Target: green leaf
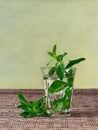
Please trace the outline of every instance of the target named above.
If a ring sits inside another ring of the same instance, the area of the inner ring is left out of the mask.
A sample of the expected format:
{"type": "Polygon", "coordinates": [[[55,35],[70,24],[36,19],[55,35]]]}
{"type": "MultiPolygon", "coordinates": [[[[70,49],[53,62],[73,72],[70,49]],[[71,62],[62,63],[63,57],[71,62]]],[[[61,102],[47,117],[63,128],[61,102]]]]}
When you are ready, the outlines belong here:
{"type": "Polygon", "coordinates": [[[53,53],[52,52],[48,52],[48,54],[49,56],[54,57],[53,53]]]}
{"type": "Polygon", "coordinates": [[[74,60],[70,60],[68,64],[66,65],[65,69],[72,67],[74,65],[79,63],[80,62],[85,60],[85,58],[81,58],[74,60]]]}
{"type": "Polygon", "coordinates": [[[64,89],[68,84],[65,82],[58,80],[57,80],[53,82],[48,89],[49,94],[51,94],[55,92],[57,92],[64,89]]]}
{"type": "Polygon", "coordinates": [[[53,107],[54,111],[59,112],[63,111],[61,110],[69,109],[70,107],[71,99],[72,93],[72,89],[71,91],[68,87],[67,90],[66,89],[65,94],[63,98],[57,99],[53,101],[53,107]]]}
{"type": "Polygon", "coordinates": [[[41,115],[45,114],[44,113],[41,108],[41,104],[40,104],[36,102],[34,102],[33,106],[29,114],[31,118],[32,117],[41,115]]]}
{"type": "Polygon", "coordinates": [[[67,55],[69,53],[65,52],[63,53],[63,57],[67,55]]]}
{"type": "Polygon", "coordinates": [[[64,110],[65,106],[64,108],[64,103],[63,99],[57,99],[59,100],[55,100],[53,103],[54,110],[57,112],[62,112],[60,111],[64,110]]]}
{"type": "Polygon", "coordinates": [[[56,65],[56,73],[60,79],[61,81],[64,77],[65,69],[64,63],[62,62],[57,62],[56,65]]]}
{"type": "Polygon", "coordinates": [[[46,80],[48,79],[48,76],[44,76],[43,79],[46,80]]]}
{"type": "Polygon", "coordinates": [[[56,45],[54,45],[53,50],[53,54],[56,55],[56,45]]]}
{"type": "Polygon", "coordinates": [[[50,78],[54,73],[55,71],[55,67],[52,67],[49,71],[49,73],[48,74],[50,78]]]}
{"type": "Polygon", "coordinates": [[[31,109],[32,108],[25,105],[21,104],[16,107],[19,108],[27,112],[29,112],[31,109]]]}
{"type": "Polygon", "coordinates": [[[60,55],[57,56],[57,60],[58,62],[62,61],[65,55],[67,55],[67,53],[65,51],[64,54],[60,55]]]}
{"type": "Polygon", "coordinates": [[[28,104],[28,102],[24,96],[23,96],[22,92],[19,92],[18,94],[18,98],[19,98],[22,104],[28,104]]]}
{"type": "Polygon", "coordinates": [[[57,58],[58,63],[59,62],[63,60],[63,55],[58,55],[57,58]]]}
{"type": "Polygon", "coordinates": [[[72,78],[68,78],[67,83],[68,81],[68,86],[71,87],[73,87],[73,79],[72,78]]]}
{"type": "Polygon", "coordinates": [[[66,71],[67,75],[67,79],[68,85],[69,87],[73,87],[73,77],[74,79],[73,74],[73,69],[71,67],[67,73],[66,71]]]}
{"type": "Polygon", "coordinates": [[[25,118],[30,117],[29,114],[29,112],[24,112],[20,113],[20,117],[21,116],[25,118]]]}
{"type": "Polygon", "coordinates": [[[65,93],[66,98],[68,95],[68,99],[66,100],[71,101],[72,93],[72,89],[68,88],[67,89],[65,93]]]}
{"type": "Polygon", "coordinates": [[[39,115],[37,111],[35,111],[32,109],[29,113],[29,117],[34,117],[39,115]]]}

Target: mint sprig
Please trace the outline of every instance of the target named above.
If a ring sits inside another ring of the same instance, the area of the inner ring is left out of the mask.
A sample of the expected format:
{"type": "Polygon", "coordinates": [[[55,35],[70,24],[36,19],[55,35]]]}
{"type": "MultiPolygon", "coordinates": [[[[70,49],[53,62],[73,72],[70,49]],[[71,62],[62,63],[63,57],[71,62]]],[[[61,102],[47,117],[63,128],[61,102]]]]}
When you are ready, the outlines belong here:
{"type": "MultiPolygon", "coordinates": [[[[85,58],[79,58],[74,60],[70,60],[67,65],[65,65],[63,60],[64,58],[68,53],[66,52],[62,53],[64,54],[57,55],[57,51],[56,53],[57,49],[56,50],[57,46],[58,45],[54,45],[52,51],[53,52],[48,52],[48,55],[52,57],[56,62],[55,66],[51,68],[49,72],[49,76],[52,76],[54,73],[55,71],[57,75],[60,79],[61,80],[63,80],[65,71],[66,69],[70,69],[71,68],[75,65],[85,60],[85,58]]],[[[51,62],[48,63],[48,64],[49,65],[51,62]]]]}
{"type": "Polygon", "coordinates": [[[19,116],[26,117],[24,118],[29,117],[41,116],[41,115],[50,117],[51,114],[47,112],[47,108],[45,102],[45,100],[46,96],[43,97],[39,99],[34,101],[29,101],[31,102],[27,101],[27,99],[23,96],[22,92],[19,92],[18,95],[18,97],[20,101],[20,104],[16,107],[23,110],[23,112],[19,114],[21,115],[19,116]]]}
{"type": "Polygon", "coordinates": [[[52,103],[53,106],[52,107],[55,112],[59,112],[65,109],[69,109],[70,107],[71,97],[72,93],[73,81],[73,71],[72,67],[77,64],[85,60],[85,58],[79,58],[74,60],[70,60],[67,65],[65,65],[63,60],[64,58],[68,53],[66,52],[62,53],[64,54],[57,55],[57,54],[55,47],[56,49],[56,45],[54,45],[53,50],[55,50],[55,51],[50,52],[47,54],[50,54],[48,55],[53,54],[51,55],[52,57],[55,61],[56,62],[54,66],[49,70],[49,75],[48,73],[49,77],[50,77],[55,74],[58,76],[58,80],[56,80],[49,86],[48,91],[49,94],[53,94],[62,90],[66,91],[65,92],[64,96],[61,98],[54,100],[52,103]],[[64,79],[64,78],[66,78],[65,82],[64,79]]]}
{"type": "MultiPolygon", "coordinates": [[[[63,54],[57,55],[57,51],[56,53],[57,49],[56,50],[57,46],[58,45],[54,45],[52,51],[53,52],[47,52],[50,57],[51,57],[58,62],[60,62],[64,59],[63,58],[69,53],[65,52],[63,54]]],[[[52,62],[50,62],[46,65],[48,65],[52,62]]]]}

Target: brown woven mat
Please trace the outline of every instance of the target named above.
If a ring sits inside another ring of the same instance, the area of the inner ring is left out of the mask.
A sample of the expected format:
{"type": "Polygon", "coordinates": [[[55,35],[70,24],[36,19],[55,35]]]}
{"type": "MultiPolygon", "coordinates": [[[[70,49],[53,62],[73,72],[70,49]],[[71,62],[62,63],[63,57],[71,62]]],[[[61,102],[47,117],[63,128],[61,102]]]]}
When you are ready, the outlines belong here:
{"type": "MultiPolygon", "coordinates": [[[[75,90],[73,96],[72,114],[71,117],[59,118],[61,117],[56,118],[52,117],[53,118],[43,117],[25,118],[23,118],[19,116],[20,110],[15,108],[15,104],[16,106],[18,103],[17,93],[19,90],[0,90],[0,130],[98,130],[98,89],[94,90],[75,90]]],[[[24,94],[28,99],[29,100],[35,99],[40,97],[44,94],[43,90],[20,90],[23,91],[24,93],[24,94]]]]}

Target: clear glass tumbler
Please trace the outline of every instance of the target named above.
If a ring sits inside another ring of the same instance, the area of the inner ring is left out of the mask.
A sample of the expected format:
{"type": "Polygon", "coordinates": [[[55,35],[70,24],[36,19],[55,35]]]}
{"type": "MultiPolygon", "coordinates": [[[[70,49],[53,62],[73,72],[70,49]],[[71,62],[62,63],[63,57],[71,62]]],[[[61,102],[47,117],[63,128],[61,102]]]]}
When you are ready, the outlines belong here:
{"type": "Polygon", "coordinates": [[[41,68],[43,76],[44,84],[44,88],[46,99],[47,112],[51,113],[52,115],[52,117],[60,116],[63,117],[70,116],[71,114],[72,101],[73,87],[73,83],[76,70],[76,68],[67,69],[65,70],[65,74],[64,78],[62,82],[66,82],[67,84],[67,86],[63,89],[59,91],[55,92],[51,94],[50,94],[48,90],[49,90],[49,88],[54,81],[59,80],[60,80],[55,72],[51,77],[48,76],[49,70],[52,68],[50,67],[44,67],[42,68],[41,68]]]}

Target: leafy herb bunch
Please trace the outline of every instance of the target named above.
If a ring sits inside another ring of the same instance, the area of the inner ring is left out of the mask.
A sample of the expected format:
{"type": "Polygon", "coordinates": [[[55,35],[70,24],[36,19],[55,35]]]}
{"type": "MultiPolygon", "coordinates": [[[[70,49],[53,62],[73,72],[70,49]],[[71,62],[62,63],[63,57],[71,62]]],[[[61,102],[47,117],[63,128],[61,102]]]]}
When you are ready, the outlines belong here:
{"type": "MultiPolygon", "coordinates": [[[[64,88],[68,86],[71,87],[72,87],[72,78],[71,80],[72,73],[72,69],[73,65],[74,65],[86,59],[84,58],[79,58],[75,60],[70,60],[66,66],[65,65],[63,60],[64,58],[68,53],[64,52],[63,54],[59,55],[57,55],[56,48],[58,46],[54,45],[52,51],[53,52],[48,52],[48,55],[53,59],[46,65],[48,66],[51,62],[53,60],[57,61],[56,62],[54,66],[50,68],[49,72],[48,73],[48,77],[50,77],[56,73],[57,77],[58,75],[58,80],[56,80],[49,86],[48,90],[49,94],[52,94],[59,91],[64,89],[64,88]],[[66,76],[67,78],[67,82],[66,82],[63,80],[66,76]]],[[[19,92],[18,95],[19,101],[20,99],[20,104],[16,107],[23,110],[23,112],[19,114],[21,115],[19,116],[25,117],[29,117],[42,116],[46,116],[50,117],[51,115],[51,113],[47,112],[47,108],[46,101],[47,96],[45,96],[37,100],[33,101],[27,101],[27,99],[23,96],[22,92],[19,92]]],[[[70,98],[70,93],[69,89],[67,89],[65,94],[63,98],[57,99],[59,100],[54,100],[53,105],[54,105],[54,109],[57,113],[57,111],[61,111],[66,108],[67,108],[71,107],[69,105],[69,101],[66,101],[65,102],[66,96],[69,96],[69,100],[70,100],[71,96],[70,98]],[[67,92],[68,95],[66,95],[67,92]]]]}
{"type": "MultiPolygon", "coordinates": [[[[79,58],[74,60],[70,60],[66,66],[63,61],[64,57],[69,53],[65,52],[63,54],[57,55],[56,49],[56,45],[55,44],[52,50],[52,52],[48,52],[48,55],[54,59],[56,63],[55,64],[54,66],[50,68],[48,75],[48,77],[50,77],[54,75],[55,74],[56,74],[58,78],[55,80],[54,80],[52,84],[51,83],[48,89],[48,95],[55,94],[57,92],[63,91],[64,92],[63,97],[56,99],[55,99],[52,101],[49,99],[51,106],[52,111],[57,112],[63,112],[63,110],[69,110],[70,108],[71,103],[71,99],[73,87],[73,81],[74,71],[73,66],[78,63],[83,61],[84,60],[86,59],[84,58],[79,58]]],[[[50,64],[52,60],[47,64],[48,65],[50,64]]],[[[69,115],[69,112],[68,113],[69,115]]]]}
{"type": "MultiPolygon", "coordinates": [[[[74,65],[84,60],[85,60],[85,58],[81,58],[74,60],[70,60],[68,64],[65,66],[63,60],[63,58],[69,53],[64,52],[63,54],[59,55],[57,55],[56,50],[56,45],[54,45],[52,52],[48,52],[49,57],[50,55],[55,61],[56,59],[56,63],[54,68],[53,66],[49,72],[49,76],[52,76],[55,71],[56,73],[60,79],[61,80],[63,80],[64,76],[65,70],[72,67],[74,65]]],[[[47,65],[48,65],[51,63],[49,62],[47,65]]]]}

